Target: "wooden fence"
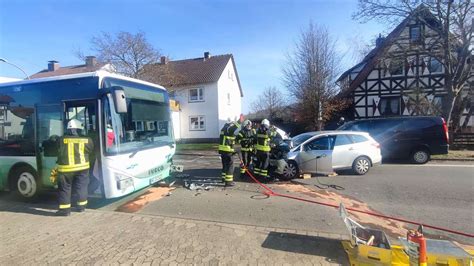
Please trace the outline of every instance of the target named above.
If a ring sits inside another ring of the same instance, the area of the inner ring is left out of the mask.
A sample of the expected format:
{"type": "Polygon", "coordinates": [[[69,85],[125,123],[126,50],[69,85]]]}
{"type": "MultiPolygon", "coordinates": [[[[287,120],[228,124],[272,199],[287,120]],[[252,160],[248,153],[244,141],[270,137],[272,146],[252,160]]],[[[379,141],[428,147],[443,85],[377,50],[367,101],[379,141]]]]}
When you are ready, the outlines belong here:
{"type": "Polygon", "coordinates": [[[452,133],[452,132],[449,134],[450,138],[450,148],[457,149],[465,149],[474,150],[474,133],[452,133]]]}

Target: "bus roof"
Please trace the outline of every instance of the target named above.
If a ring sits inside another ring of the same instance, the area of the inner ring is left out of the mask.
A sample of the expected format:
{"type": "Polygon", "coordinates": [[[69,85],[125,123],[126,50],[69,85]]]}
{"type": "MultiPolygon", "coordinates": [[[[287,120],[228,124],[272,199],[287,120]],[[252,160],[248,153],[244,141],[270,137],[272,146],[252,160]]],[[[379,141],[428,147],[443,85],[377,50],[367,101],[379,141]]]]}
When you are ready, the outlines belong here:
{"type": "Polygon", "coordinates": [[[104,78],[109,77],[115,78],[128,81],[139,83],[145,85],[154,87],[158,89],[167,90],[163,86],[144,81],[112,73],[103,70],[99,70],[99,71],[83,73],[66,75],[57,76],[33,79],[16,81],[10,82],[0,83],[0,87],[16,85],[22,85],[36,83],[46,82],[50,81],[63,80],[79,78],[90,77],[99,77],[99,82],[101,82],[104,78]]]}

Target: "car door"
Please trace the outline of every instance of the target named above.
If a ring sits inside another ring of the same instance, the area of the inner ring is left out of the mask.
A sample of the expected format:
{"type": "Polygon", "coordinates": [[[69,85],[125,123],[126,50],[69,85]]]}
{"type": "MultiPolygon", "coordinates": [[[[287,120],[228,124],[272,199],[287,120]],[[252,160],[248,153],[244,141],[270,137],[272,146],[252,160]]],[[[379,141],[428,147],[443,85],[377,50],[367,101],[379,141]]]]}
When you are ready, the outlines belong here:
{"type": "Polygon", "coordinates": [[[332,165],[332,149],[334,141],[334,136],[321,136],[310,140],[306,142],[301,146],[299,154],[297,156],[296,160],[300,168],[303,173],[314,173],[327,174],[333,172],[332,165]]]}
{"type": "Polygon", "coordinates": [[[351,166],[353,161],[357,156],[358,151],[357,146],[347,134],[339,134],[336,135],[334,147],[332,153],[332,165],[333,169],[337,169],[346,168],[351,166]]]}

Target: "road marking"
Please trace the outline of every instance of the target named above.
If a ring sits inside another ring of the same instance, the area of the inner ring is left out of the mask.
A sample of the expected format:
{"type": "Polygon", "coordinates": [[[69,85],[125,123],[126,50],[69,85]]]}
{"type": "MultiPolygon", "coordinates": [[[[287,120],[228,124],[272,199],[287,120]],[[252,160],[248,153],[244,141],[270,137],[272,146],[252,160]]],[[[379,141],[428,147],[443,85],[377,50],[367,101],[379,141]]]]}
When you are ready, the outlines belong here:
{"type": "MultiPolygon", "coordinates": [[[[182,163],[186,163],[195,162],[204,158],[205,156],[199,156],[199,157],[189,160],[178,159],[174,159],[174,162],[182,163]]],[[[217,156],[213,157],[215,156],[209,157],[211,156],[206,156],[205,160],[205,161],[214,160],[220,160],[218,161],[222,160],[217,156]]]]}
{"type": "Polygon", "coordinates": [[[470,168],[474,168],[474,165],[467,165],[449,164],[426,164],[422,165],[404,164],[385,164],[383,165],[403,166],[420,167],[461,167],[470,168]]]}

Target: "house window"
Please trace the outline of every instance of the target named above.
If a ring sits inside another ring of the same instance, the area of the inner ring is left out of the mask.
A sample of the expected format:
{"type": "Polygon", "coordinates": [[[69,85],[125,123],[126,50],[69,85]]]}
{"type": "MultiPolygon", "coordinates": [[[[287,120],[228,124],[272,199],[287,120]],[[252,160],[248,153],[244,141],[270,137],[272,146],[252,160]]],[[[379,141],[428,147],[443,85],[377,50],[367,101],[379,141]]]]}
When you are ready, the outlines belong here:
{"type": "Polygon", "coordinates": [[[404,74],[404,60],[400,59],[394,59],[396,60],[392,60],[392,61],[390,64],[389,71],[392,76],[399,76],[404,74]]]}
{"type": "Polygon", "coordinates": [[[228,69],[228,78],[232,80],[233,82],[234,79],[234,75],[232,70],[230,69],[228,69]]]}
{"type": "Polygon", "coordinates": [[[410,26],[410,42],[417,42],[421,40],[421,30],[419,25],[413,25],[415,26],[410,26]]]}
{"type": "Polygon", "coordinates": [[[144,121],[134,121],[135,129],[137,132],[142,131],[144,131],[144,121]]]}
{"type": "Polygon", "coordinates": [[[191,116],[190,119],[190,131],[206,130],[205,129],[205,116],[191,116]]]}
{"type": "Polygon", "coordinates": [[[231,98],[230,93],[227,93],[227,104],[230,105],[231,105],[231,98]]]}
{"type": "Polygon", "coordinates": [[[147,121],[147,123],[146,130],[149,131],[154,131],[156,129],[155,124],[157,122],[153,121],[147,121]]]}
{"type": "Polygon", "coordinates": [[[441,73],[443,72],[443,68],[441,62],[435,58],[433,57],[430,58],[429,67],[428,65],[430,73],[441,73]]]}
{"type": "Polygon", "coordinates": [[[7,106],[5,105],[0,105],[0,121],[4,121],[7,120],[7,106]]]}
{"type": "Polygon", "coordinates": [[[385,97],[380,99],[379,107],[380,113],[381,115],[386,116],[399,115],[400,113],[400,97],[385,97]]]}
{"type": "Polygon", "coordinates": [[[189,90],[189,102],[197,102],[204,101],[204,89],[202,88],[194,88],[189,90]]]}

